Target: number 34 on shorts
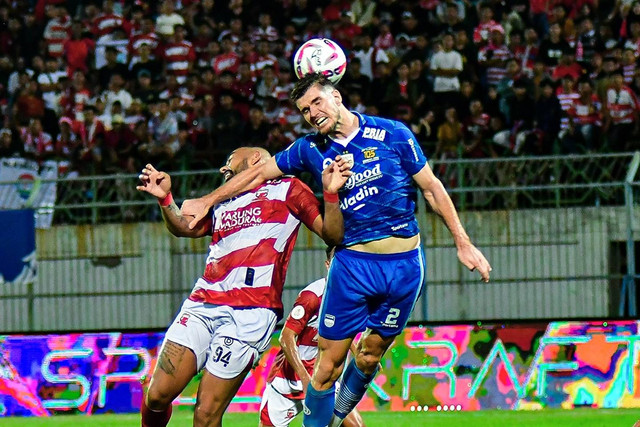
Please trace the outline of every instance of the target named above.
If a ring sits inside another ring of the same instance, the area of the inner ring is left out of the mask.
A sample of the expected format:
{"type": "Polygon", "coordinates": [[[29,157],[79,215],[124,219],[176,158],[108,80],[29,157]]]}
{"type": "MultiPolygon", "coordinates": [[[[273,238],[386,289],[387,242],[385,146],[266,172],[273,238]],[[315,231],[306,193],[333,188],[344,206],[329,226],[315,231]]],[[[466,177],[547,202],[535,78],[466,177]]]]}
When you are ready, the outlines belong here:
{"type": "Polygon", "coordinates": [[[215,363],[221,363],[226,368],[230,362],[232,356],[232,352],[227,348],[220,346],[216,346],[213,352],[211,357],[211,361],[215,363]]]}

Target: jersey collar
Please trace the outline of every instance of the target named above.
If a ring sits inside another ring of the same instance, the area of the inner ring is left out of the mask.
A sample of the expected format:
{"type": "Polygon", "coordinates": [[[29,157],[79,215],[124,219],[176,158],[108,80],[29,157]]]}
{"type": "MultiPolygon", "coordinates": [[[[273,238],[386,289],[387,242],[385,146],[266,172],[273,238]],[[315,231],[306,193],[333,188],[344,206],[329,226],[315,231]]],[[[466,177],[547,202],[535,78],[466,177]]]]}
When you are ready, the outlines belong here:
{"type": "Polygon", "coordinates": [[[352,111],[350,112],[354,114],[358,117],[359,123],[359,127],[356,129],[349,135],[345,138],[340,140],[336,140],[330,137],[326,137],[329,139],[333,142],[334,142],[346,148],[350,141],[352,141],[360,131],[365,122],[364,118],[361,114],[356,111],[352,111]]]}

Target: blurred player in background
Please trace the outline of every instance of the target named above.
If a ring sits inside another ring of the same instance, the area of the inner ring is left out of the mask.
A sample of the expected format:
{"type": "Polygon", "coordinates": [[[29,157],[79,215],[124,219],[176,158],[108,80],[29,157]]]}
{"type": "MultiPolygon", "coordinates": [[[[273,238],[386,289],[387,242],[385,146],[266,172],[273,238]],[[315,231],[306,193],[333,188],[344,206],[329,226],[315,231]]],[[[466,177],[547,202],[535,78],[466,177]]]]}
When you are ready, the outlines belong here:
{"type": "MultiPolygon", "coordinates": [[[[170,176],[148,164],[140,176],[141,184],[136,188],[158,198],[166,226],[174,236],[196,238],[212,234],[212,239],[204,273],[196,282],[191,294],[168,329],[147,394],[141,406],[142,427],[166,426],[171,416],[172,402],[199,371],[205,367],[198,391],[193,426],[220,426],[223,414],[249,371],[269,345],[276,323],[282,316],[281,296],[287,268],[301,222],[331,244],[342,241],[343,223],[337,203],[325,203],[326,222],[320,215],[319,202],[309,188],[296,178],[286,177],[268,182],[231,200],[216,204],[212,211],[192,228],[188,226],[190,219],[184,216],[172,198],[170,176]]],[[[262,148],[243,147],[234,151],[220,171],[228,182],[245,169],[256,167],[271,156],[262,148]]],[[[329,167],[325,175],[326,191],[336,193],[346,180],[348,172],[339,172],[337,167],[329,167]]]]}
{"type": "MultiPolygon", "coordinates": [[[[491,267],[485,257],[472,243],[460,221],[454,205],[439,179],[435,177],[413,133],[401,122],[349,111],[342,102],[342,95],[324,75],[318,73],[307,75],[296,82],[290,96],[307,122],[314,128],[315,132],[302,137],[259,167],[250,169],[206,196],[183,203],[183,210],[194,217],[193,225],[216,203],[282,174],[296,174],[308,171],[320,183],[325,166],[334,165],[340,169],[352,165],[352,174],[339,195],[345,230],[344,239],[332,262],[320,316],[318,354],[312,378],[305,398],[304,427],[337,426],[356,406],[375,377],[380,359],[406,324],[421,291],[425,277],[425,263],[415,212],[413,180],[434,211],[441,217],[452,234],[460,261],[471,270],[478,270],[483,281],[488,281],[491,267]],[[356,356],[346,367],[338,396],[334,398],[334,383],[342,373],[348,351],[355,335],[363,331],[356,356]]],[[[325,195],[325,202],[335,202],[336,195],[325,195]]]]}
{"type": "MultiPolygon", "coordinates": [[[[310,381],[314,363],[317,355],[319,311],[326,284],[326,279],[322,278],[311,283],[300,292],[285,323],[280,336],[281,349],[276,356],[268,376],[267,383],[262,399],[260,414],[260,427],[286,427],[302,411],[305,392],[310,381]]],[[[355,408],[344,420],[344,426],[349,427],[364,427],[364,421],[355,408]]],[[[328,270],[335,248],[330,247],[326,251],[327,255],[326,266],[328,270]]]]}

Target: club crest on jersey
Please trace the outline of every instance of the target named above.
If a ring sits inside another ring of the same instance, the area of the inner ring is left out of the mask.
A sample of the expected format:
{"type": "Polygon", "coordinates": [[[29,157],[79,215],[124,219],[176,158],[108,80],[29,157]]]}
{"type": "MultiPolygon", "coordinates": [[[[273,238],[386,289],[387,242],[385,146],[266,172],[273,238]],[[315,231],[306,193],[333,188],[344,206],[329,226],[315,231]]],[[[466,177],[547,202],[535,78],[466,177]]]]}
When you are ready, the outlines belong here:
{"type": "Polygon", "coordinates": [[[329,314],[325,314],[324,319],[324,323],[326,327],[330,328],[334,326],[335,322],[335,316],[329,314]]]}
{"type": "Polygon", "coordinates": [[[255,194],[255,198],[258,200],[266,200],[268,195],[268,189],[259,189],[255,194]]]}
{"type": "Polygon", "coordinates": [[[190,314],[183,314],[180,318],[177,323],[181,325],[186,327],[187,325],[187,323],[190,317],[190,314]]]}
{"type": "Polygon", "coordinates": [[[364,130],[363,134],[363,138],[373,139],[379,141],[383,141],[386,135],[386,130],[384,129],[379,129],[367,127],[365,127],[364,130]]]}

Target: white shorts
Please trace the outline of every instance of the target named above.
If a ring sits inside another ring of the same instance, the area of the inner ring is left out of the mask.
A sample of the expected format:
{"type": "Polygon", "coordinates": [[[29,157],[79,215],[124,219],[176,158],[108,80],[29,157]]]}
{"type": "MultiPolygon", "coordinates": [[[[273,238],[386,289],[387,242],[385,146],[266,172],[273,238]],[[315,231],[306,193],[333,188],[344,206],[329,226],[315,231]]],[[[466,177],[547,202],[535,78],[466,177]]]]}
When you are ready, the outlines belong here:
{"type": "MultiPolygon", "coordinates": [[[[276,390],[271,383],[267,383],[263,394],[260,409],[260,421],[264,426],[285,427],[289,426],[290,422],[303,410],[303,405],[304,399],[292,399],[283,395],[276,390]]],[[[340,381],[335,381],[335,389],[336,397],[340,389],[340,381]]]]}
{"type": "Polygon", "coordinates": [[[257,363],[261,354],[270,346],[271,337],[277,322],[277,316],[273,311],[266,308],[235,309],[228,306],[222,306],[192,301],[187,299],[183,304],[180,311],[166,332],[165,339],[176,343],[191,349],[196,356],[198,372],[204,367],[212,374],[223,379],[231,379],[236,377],[244,371],[250,364],[257,363]]]}
{"type": "Polygon", "coordinates": [[[273,387],[271,383],[267,383],[262,398],[260,410],[260,421],[264,426],[287,427],[290,423],[303,409],[303,399],[297,400],[288,398],[277,392],[273,387]]]}

